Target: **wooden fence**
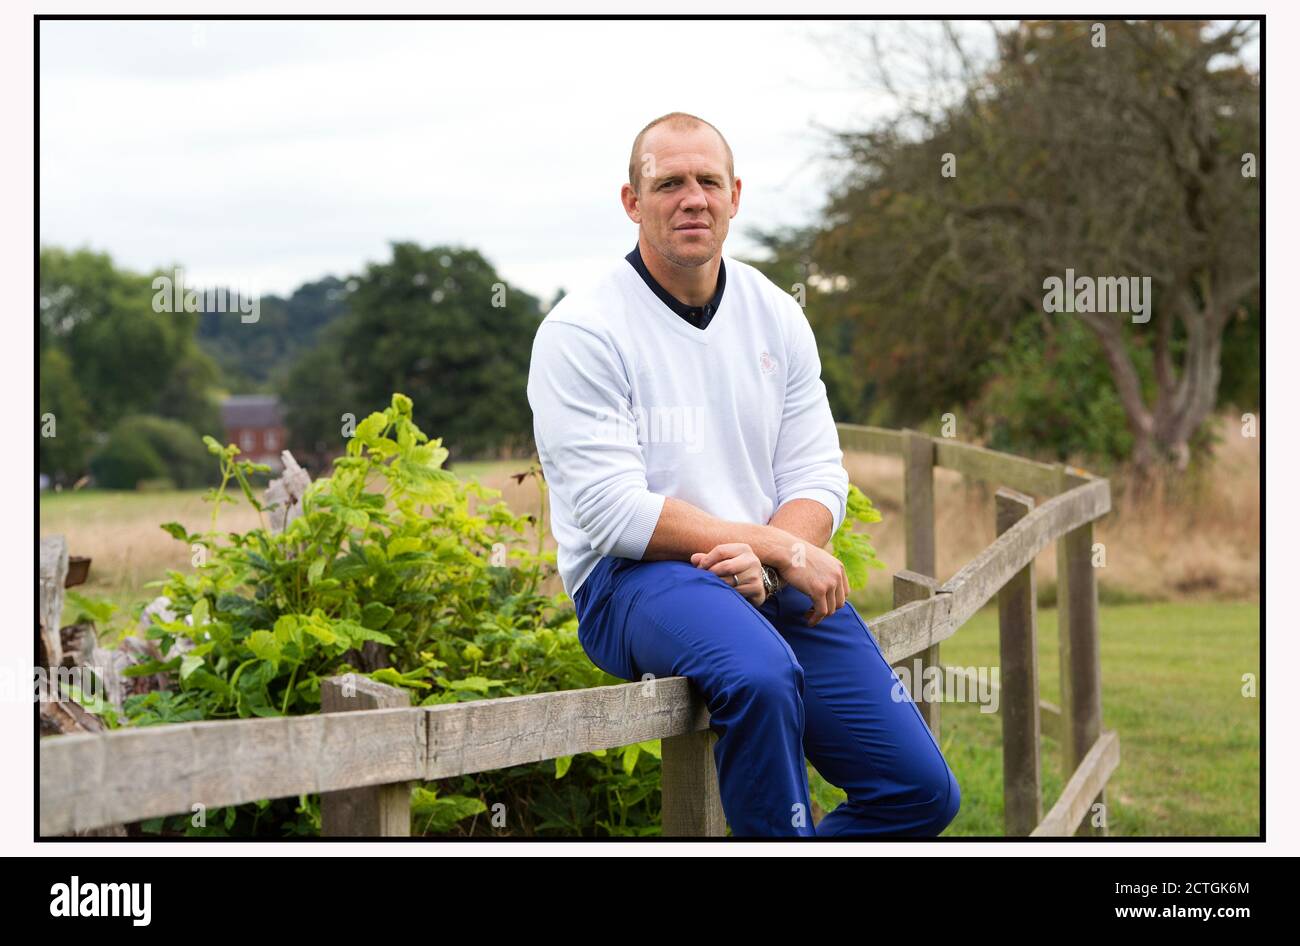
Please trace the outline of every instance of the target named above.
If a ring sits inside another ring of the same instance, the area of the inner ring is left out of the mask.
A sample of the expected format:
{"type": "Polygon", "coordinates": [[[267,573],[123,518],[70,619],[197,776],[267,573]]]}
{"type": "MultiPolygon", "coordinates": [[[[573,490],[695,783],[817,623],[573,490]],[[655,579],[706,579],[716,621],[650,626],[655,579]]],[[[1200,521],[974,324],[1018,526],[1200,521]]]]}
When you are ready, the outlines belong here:
{"type": "MultiPolygon", "coordinates": [[[[724,836],[725,830],[706,706],[685,677],[427,707],[410,707],[406,693],[359,676],[325,680],[320,715],[174,724],[40,739],[39,833],[56,835],[195,810],[321,792],[324,836],[409,836],[411,823],[409,782],[481,772],[661,738],[664,836],[724,836]]],[[[919,659],[923,666],[939,666],[939,647],[994,596],[998,596],[1006,835],[1061,836],[1107,833],[1103,817],[1095,828],[1093,814],[1119,761],[1118,735],[1102,730],[1097,592],[1093,561],[1093,523],[1110,510],[1109,482],[1074,468],[1044,464],[917,432],[839,424],[842,448],[903,459],[906,568],[894,576],[894,609],[867,621],[890,665],[919,659]],[[935,573],[934,467],[998,486],[994,511],[997,539],[946,582],[938,583],[935,573]],[[1061,706],[1039,699],[1033,558],[1052,541],[1057,542],[1061,706]],[[1055,805],[1043,816],[1039,753],[1042,730],[1058,738],[1069,778],[1055,805]]],[[[940,703],[917,698],[923,716],[938,738],[940,703]]]]}

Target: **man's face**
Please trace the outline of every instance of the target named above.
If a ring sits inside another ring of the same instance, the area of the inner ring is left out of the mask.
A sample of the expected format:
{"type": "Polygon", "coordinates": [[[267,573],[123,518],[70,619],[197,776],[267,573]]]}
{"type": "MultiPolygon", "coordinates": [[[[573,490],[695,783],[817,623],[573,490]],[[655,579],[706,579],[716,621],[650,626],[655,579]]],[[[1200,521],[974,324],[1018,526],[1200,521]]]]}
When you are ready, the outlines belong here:
{"type": "Polygon", "coordinates": [[[738,212],[741,181],[728,178],[726,153],[720,138],[708,125],[681,130],[666,122],[651,129],[643,140],[640,155],[640,194],[634,192],[629,183],[622,187],[622,200],[629,217],[639,224],[648,244],[663,257],[677,265],[691,267],[703,265],[719,254],[728,232],[730,219],[738,212]]]}

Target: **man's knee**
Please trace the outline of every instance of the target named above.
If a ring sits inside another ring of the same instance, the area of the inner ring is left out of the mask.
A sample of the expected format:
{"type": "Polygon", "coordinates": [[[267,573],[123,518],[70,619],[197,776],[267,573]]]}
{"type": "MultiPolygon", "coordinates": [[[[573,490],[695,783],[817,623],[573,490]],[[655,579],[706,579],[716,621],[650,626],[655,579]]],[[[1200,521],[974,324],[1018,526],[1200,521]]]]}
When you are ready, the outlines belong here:
{"type": "Polygon", "coordinates": [[[937,836],[951,824],[960,808],[961,796],[959,784],[950,769],[945,762],[943,776],[931,786],[932,801],[927,808],[927,819],[925,832],[926,836],[937,836]]]}

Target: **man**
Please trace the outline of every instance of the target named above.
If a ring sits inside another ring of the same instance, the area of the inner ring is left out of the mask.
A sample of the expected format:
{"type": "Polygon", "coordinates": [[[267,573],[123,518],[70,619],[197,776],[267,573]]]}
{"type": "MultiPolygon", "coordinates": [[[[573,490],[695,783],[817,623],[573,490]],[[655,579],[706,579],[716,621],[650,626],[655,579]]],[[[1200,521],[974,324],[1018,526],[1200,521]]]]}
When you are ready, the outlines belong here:
{"type": "Polygon", "coordinates": [[[722,804],[734,836],[935,836],[953,819],[960,803],[960,790],[931,733],[851,604],[844,567],[824,547],[845,518],[848,482],[823,382],[815,339],[799,303],[752,267],[721,253],[741,192],[729,146],[714,126],[686,113],[671,113],[647,125],[634,141],[622,207],[639,228],[638,245],[591,286],[564,297],[546,316],[534,340],[528,387],[538,453],[549,487],[561,582],[576,604],[581,645],[596,665],[625,680],[685,675],[703,696],[710,711],[722,804]],[[804,754],[824,778],[845,790],[849,798],[813,827],[804,754]]]}

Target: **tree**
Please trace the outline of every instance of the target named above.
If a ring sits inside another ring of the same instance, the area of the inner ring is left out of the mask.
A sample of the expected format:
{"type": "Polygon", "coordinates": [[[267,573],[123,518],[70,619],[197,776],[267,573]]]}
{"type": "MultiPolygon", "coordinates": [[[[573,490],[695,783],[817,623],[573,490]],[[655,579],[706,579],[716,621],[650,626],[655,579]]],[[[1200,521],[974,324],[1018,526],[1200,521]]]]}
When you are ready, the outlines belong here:
{"type": "Polygon", "coordinates": [[[287,298],[271,295],[259,297],[257,322],[246,322],[244,312],[201,312],[198,333],[198,342],[215,360],[226,378],[239,380],[239,390],[251,391],[256,388],[282,387],[288,368],[300,354],[314,347],[322,330],[342,315],[346,308],[347,288],[342,280],[330,276],[301,285],[287,298]]]}
{"type": "Polygon", "coordinates": [[[71,252],[56,248],[43,248],[40,257],[40,352],[55,346],[67,356],[72,371],[91,408],[91,422],[96,430],[107,430],[127,414],[148,413],[174,418],[211,432],[218,420],[210,392],[218,377],[212,362],[195,345],[196,315],[188,312],[154,312],[152,278],[116,268],[108,255],[83,250],[71,252]]]}
{"type": "Polygon", "coordinates": [[[477,251],[397,242],[389,262],[368,264],[365,272],[349,280],[348,311],[323,337],[322,349],[311,353],[292,375],[307,391],[321,391],[322,384],[308,376],[319,370],[323,377],[347,376],[334,393],[321,392],[329,411],[313,408],[291,383],[284,390],[296,439],[336,438],[340,412],[351,412],[359,420],[399,390],[409,395],[417,406],[418,425],[437,434],[454,458],[530,447],[532,431],[531,414],[525,395],[532,340],[541,318],[538,299],[508,285],[477,251]],[[340,389],[352,400],[341,404],[340,389]]]}
{"type": "Polygon", "coordinates": [[[342,343],[336,323],[322,332],[315,346],[301,354],[293,363],[281,388],[281,400],[289,433],[289,446],[299,461],[324,470],[326,456],[340,452],[346,447],[347,433],[346,414],[352,414],[352,428],[371,411],[360,405],[353,378],[343,363],[342,343]]]}
{"type": "MultiPolygon", "coordinates": [[[[902,398],[924,391],[924,403],[963,403],[975,395],[978,379],[970,365],[1008,346],[1028,315],[1051,333],[1053,319],[1078,318],[1098,342],[1132,435],[1132,458],[1142,470],[1165,458],[1185,467],[1193,436],[1217,402],[1225,325],[1259,295],[1260,212],[1257,179],[1242,174],[1259,150],[1259,76],[1244,65],[1243,49],[1255,34],[1251,24],[1214,25],[1197,21],[1104,23],[1104,46],[1091,22],[1030,22],[996,34],[996,58],[983,64],[952,28],[945,28],[952,82],[932,75],[928,87],[958,94],[911,104],[874,129],[836,135],[851,168],[828,206],[826,225],[805,250],[823,276],[846,276],[849,292],[823,301],[873,340],[884,377],[899,384],[902,398]],[[1153,293],[1148,322],[1133,322],[1131,312],[1045,312],[1046,280],[1070,271],[1090,277],[1149,277],[1153,293]]],[[[881,81],[892,82],[890,64],[882,60],[881,81]]]]}
{"type": "Polygon", "coordinates": [[[38,444],[39,468],[59,483],[77,479],[86,469],[86,460],[91,448],[93,430],[90,423],[90,409],[78,384],[69,358],[59,349],[51,347],[41,354],[39,373],[39,394],[40,430],[38,444]]]}

